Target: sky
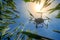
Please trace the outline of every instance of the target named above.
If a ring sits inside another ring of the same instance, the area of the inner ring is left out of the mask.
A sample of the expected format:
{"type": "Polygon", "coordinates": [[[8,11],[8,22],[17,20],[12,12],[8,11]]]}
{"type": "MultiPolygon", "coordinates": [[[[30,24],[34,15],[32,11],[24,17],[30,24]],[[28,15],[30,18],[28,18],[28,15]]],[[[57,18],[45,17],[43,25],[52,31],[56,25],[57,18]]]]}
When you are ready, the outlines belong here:
{"type": "MultiPolygon", "coordinates": [[[[36,25],[32,23],[34,22],[29,23],[29,18],[30,16],[28,11],[26,10],[29,10],[33,13],[34,17],[38,17],[39,13],[38,15],[34,9],[34,6],[37,4],[31,3],[25,3],[24,1],[20,0],[15,0],[17,9],[20,13],[19,12],[20,17],[17,21],[17,23],[9,26],[11,27],[9,28],[13,28],[12,29],[16,27],[16,25],[17,27],[19,23],[22,23],[26,26],[20,28],[24,28],[24,30],[29,30],[33,33],[35,33],[39,35],[40,35],[51,38],[55,40],[60,40],[60,34],[53,32],[53,30],[56,30],[54,29],[59,30],[60,30],[60,19],[55,18],[56,14],[57,16],[58,11],[56,11],[51,14],[47,15],[48,16],[51,18],[51,21],[48,23],[49,25],[47,29],[46,29],[45,25],[43,28],[40,27],[36,29],[35,26],[36,25]]],[[[54,4],[60,3],[60,0],[56,0],[56,2],[54,4]]],[[[56,5],[52,5],[51,7],[55,6],[56,5]]]]}

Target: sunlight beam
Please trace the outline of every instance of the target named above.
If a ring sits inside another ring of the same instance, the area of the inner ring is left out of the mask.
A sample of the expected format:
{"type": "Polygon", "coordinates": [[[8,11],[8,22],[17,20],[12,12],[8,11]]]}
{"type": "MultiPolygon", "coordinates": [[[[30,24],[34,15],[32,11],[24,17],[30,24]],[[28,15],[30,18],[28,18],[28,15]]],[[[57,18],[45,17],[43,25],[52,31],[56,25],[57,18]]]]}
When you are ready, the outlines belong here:
{"type": "Polygon", "coordinates": [[[36,12],[40,12],[41,8],[42,8],[42,4],[36,4],[35,8],[36,12]]]}

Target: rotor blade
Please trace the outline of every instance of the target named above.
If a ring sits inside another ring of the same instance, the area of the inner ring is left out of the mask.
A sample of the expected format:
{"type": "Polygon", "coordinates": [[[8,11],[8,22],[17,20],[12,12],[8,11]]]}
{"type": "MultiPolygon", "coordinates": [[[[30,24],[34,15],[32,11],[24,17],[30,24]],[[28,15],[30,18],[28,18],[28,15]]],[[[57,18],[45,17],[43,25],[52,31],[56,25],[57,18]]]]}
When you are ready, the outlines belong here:
{"type": "Polygon", "coordinates": [[[48,24],[46,24],[44,23],[46,27],[47,28],[48,28],[48,24]]]}
{"type": "Polygon", "coordinates": [[[28,9],[28,13],[29,11],[30,16],[34,17],[30,11],[28,9]]]}
{"type": "Polygon", "coordinates": [[[51,19],[50,18],[46,16],[47,19],[51,19]]]}
{"type": "Polygon", "coordinates": [[[45,20],[50,20],[51,22],[52,19],[46,16],[47,19],[45,20]]]}

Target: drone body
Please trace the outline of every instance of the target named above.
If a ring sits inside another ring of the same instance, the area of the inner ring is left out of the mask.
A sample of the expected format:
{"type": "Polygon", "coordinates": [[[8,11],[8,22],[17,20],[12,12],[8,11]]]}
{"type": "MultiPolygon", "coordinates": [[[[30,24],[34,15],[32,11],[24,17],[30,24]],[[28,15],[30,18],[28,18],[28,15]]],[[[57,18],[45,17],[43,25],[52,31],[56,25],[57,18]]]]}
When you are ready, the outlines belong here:
{"type": "Polygon", "coordinates": [[[38,18],[34,20],[35,24],[36,24],[36,28],[38,28],[38,25],[44,23],[44,19],[40,18],[38,18]]]}
{"type": "Polygon", "coordinates": [[[43,27],[45,25],[45,26],[48,26],[48,24],[44,23],[45,20],[49,20],[49,18],[47,16],[46,19],[44,19],[42,18],[42,13],[40,12],[41,13],[41,17],[40,18],[36,18],[29,12],[30,13],[30,16],[32,16],[30,17],[30,21],[33,21],[36,26],[37,29],[40,24],[40,27],[43,27]],[[33,17],[31,18],[31,17],[33,17]]]}
{"type": "Polygon", "coordinates": [[[40,24],[44,22],[44,19],[40,18],[38,18],[34,20],[37,24],[40,24]]]}

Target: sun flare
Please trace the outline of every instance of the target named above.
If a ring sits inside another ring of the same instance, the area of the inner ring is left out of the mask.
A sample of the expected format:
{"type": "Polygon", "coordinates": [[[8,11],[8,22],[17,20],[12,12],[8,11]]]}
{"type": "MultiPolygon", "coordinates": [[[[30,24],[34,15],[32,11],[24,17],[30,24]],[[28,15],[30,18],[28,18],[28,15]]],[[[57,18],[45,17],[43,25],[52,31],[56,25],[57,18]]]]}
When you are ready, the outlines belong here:
{"type": "Polygon", "coordinates": [[[30,3],[26,4],[28,5],[27,9],[28,8],[32,15],[36,18],[40,18],[41,16],[39,15],[42,15],[38,12],[42,12],[43,13],[42,17],[45,18],[45,14],[46,15],[48,14],[43,12],[46,12],[46,9],[43,9],[44,1],[41,1],[40,5],[39,3],[30,3]]]}
{"type": "Polygon", "coordinates": [[[42,8],[42,4],[36,4],[35,6],[35,10],[38,12],[40,12],[41,8],[42,8]]]}

